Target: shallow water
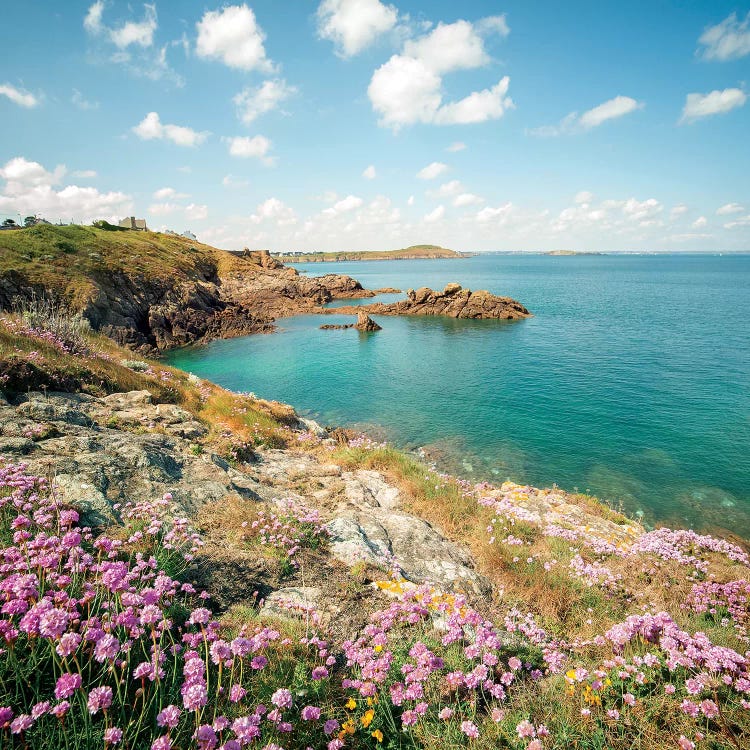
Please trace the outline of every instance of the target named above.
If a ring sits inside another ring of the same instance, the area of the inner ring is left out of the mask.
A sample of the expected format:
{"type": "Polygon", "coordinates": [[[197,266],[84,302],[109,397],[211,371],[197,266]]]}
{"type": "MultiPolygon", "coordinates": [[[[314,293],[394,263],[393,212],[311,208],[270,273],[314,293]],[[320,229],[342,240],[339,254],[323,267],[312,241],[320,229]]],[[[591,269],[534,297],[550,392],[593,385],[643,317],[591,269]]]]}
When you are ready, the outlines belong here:
{"type": "Polygon", "coordinates": [[[353,274],[367,288],[428,286],[440,288],[450,281],[517,298],[536,316],[524,321],[460,321],[443,318],[376,318],[384,330],[374,334],[319,330],[321,323],[351,322],[346,316],[304,316],[280,321],[278,334],[222,341],[169,354],[169,363],[234,389],[282,400],[328,424],[380,425],[389,438],[404,446],[429,445],[445,465],[468,478],[506,479],[591,492],[644,516],[645,521],[727,529],[750,538],[750,255],[620,255],[559,257],[513,255],[430,261],[361,262],[296,266],[312,276],[332,272],[353,274]]]}

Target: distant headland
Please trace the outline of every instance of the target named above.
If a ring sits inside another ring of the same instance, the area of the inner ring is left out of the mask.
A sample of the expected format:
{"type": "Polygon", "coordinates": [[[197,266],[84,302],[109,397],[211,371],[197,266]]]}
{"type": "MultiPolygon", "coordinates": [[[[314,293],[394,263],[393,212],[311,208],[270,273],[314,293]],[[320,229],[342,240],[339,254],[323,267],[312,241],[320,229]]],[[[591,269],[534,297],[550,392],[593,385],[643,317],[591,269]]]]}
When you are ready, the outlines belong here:
{"type": "Polygon", "coordinates": [[[273,257],[284,263],[353,261],[423,259],[453,259],[469,257],[474,253],[464,253],[433,245],[414,245],[406,248],[386,251],[355,251],[333,252],[302,252],[272,253],[273,257]]]}

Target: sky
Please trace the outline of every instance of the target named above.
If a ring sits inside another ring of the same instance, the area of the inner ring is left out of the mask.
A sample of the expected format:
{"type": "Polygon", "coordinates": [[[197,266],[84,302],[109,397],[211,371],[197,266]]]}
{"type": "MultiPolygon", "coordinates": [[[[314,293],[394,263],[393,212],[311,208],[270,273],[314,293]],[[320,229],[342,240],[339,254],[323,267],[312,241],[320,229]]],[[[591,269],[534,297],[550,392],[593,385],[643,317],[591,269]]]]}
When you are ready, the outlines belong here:
{"type": "Polygon", "coordinates": [[[0,31],[0,216],[20,220],[33,213],[57,223],[144,217],[152,229],[192,230],[202,241],[227,249],[266,248],[275,251],[385,250],[429,242],[458,250],[750,251],[750,3],[649,0],[645,2],[425,0],[256,0],[224,4],[191,0],[156,0],[152,4],[119,0],[7,0],[0,31]]]}

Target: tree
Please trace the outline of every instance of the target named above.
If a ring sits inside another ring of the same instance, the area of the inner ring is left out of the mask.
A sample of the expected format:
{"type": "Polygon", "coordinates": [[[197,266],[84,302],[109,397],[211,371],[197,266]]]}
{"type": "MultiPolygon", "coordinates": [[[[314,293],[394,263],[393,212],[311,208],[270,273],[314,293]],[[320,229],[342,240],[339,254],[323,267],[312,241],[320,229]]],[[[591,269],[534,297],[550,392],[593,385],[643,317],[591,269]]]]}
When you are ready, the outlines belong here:
{"type": "Polygon", "coordinates": [[[18,226],[14,220],[12,219],[5,219],[3,222],[3,226],[8,227],[16,227],[18,226]]]}
{"type": "Polygon", "coordinates": [[[24,218],[24,226],[27,227],[35,226],[38,222],[36,216],[31,215],[24,218]]]}

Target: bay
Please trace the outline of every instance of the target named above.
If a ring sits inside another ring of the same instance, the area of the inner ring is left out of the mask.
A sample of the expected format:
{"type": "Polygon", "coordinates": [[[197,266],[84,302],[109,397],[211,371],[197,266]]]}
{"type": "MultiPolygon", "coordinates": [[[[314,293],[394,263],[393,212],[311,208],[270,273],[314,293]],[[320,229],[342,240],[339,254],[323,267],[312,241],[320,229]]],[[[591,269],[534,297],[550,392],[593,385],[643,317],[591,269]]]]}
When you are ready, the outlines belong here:
{"type": "Polygon", "coordinates": [[[384,329],[374,334],[319,330],[321,323],[351,322],[346,316],[302,316],[280,320],[278,333],[221,341],[168,353],[167,362],[226,387],[284,401],[327,424],[358,426],[408,448],[423,446],[449,470],[471,479],[505,480],[584,491],[601,497],[652,524],[663,523],[705,530],[725,529],[750,539],[750,255],[595,255],[555,256],[514,254],[478,256],[459,260],[375,261],[296,265],[301,274],[346,273],[360,280],[366,288],[442,287],[450,281],[518,299],[535,314],[527,321],[471,321],[422,317],[376,317],[384,329]]]}

